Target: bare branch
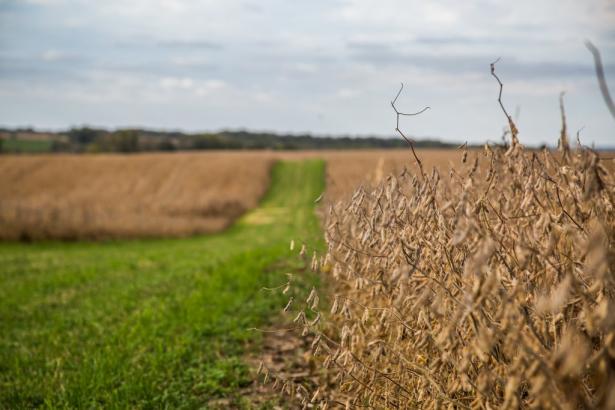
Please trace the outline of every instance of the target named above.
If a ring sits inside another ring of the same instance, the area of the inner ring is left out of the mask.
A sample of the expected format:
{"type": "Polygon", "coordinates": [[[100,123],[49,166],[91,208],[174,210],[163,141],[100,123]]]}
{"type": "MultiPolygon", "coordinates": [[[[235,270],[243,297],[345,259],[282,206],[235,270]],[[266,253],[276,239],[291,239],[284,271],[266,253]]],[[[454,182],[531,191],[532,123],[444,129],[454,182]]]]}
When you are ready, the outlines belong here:
{"type": "Polygon", "coordinates": [[[518,130],[514,123],[514,122],[504,106],[502,100],[503,84],[502,82],[495,72],[495,64],[499,62],[501,58],[500,57],[490,64],[491,74],[497,81],[499,85],[499,91],[498,100],[499,104],[507,119],[511,134],[512,140],[512,144],[515,145],[518,143],[517,134],[518,134],[518,130]]]}
{"type": "Polygon", "coordinates": [[[405,136],[405,134],[400,130],[399,126],[400,116],[413,116],[418,115],[431,108],[428,106],[424,107],[423,109],[417,112],[413,113],[407,113],[401,112],[396,108],[395,104],[403,89],[404,85],[401,82],[401,87],[393,100],[391,101],[391,105],[396,114],[396,127],[395,129],[409,145],[416,161],[418,165],[422,176],[424,177],[425,175],[422,165],[422,163],[418,157],[414,148],[414,144],[412,140],[405,136]]]}
{"type": "Polygon", "coordinates": [[[506,110],[503,104],[501,99],[503,90],[503,84],[500,79],[495,72],[495,64],[499,62],[501,59],[501,57],[498,57],[495,61],[490,64],[491,74],[497,81],[500,87],[498,98],[498,101],[500,105],[502,110],[508,119],[510,116],[506,110]]]}
{"type": "Polygon", "coordinates": [[[590,41],[586,41],[585,44],[586,46],[593,55],[596,73],[600,89],[606,104],[613,118],[615,118],[615,105],[610,95],[607,85],[602,64],[600,52],[590,41]]]}
{"type": "Polygon", "coordinates": [[[397,100],[403,89],[403,83],[401,83],[401,87],[393,101],[391,101],[391,104],[395,112],[399,115],[410,116],[414,116],[420,114],[431,108],[428,106],[424,107],[423,109],[417,112],[413,113],[405,113],[398,111],[396,107],[395,108],[395,103],[397,100]]]}
{"type": "Polygon", "coordinates": [[[397,111],[394,106],[395,103],[400,95],[402,91],[404,86],[403,82],[402,82],[399,90],[395,97],[391,102],[396,112],[398,112],[397,111]]]}

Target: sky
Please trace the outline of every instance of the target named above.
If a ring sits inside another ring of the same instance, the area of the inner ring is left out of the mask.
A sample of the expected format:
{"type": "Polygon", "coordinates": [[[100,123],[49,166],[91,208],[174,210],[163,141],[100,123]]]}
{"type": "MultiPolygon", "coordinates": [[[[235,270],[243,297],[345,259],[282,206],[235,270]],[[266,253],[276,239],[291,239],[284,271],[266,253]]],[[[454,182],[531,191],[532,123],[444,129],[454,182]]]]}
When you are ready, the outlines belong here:
{"type": "Polygon", "coordinates": [[[596,81],[592,57],[583,42],[589,38],[601,51],[610,88],[615,94],[615,0],[527,0],[505,1],[475,0],[321,0],[299,1],[277,0],[0,0],[0,126],[30,126],[47,131],[85,125],[109,128],[136,127],[194,132],[231,129],[336,135],[340,134],[394,136],[395,117],[390,104],[402,81],[406,86],[397,103],[401,111],[416,111],[428,105],[432,108],[419,116],[402,118],[401,128],[416,138],[436,138],[453,142],[500,141],[506,120],[497,103],[498,86],[489,70],[489,63],[501,57],[495,69],[504,83],[503,103],[516,116],[521,141],[526,144],[556,143],[561,127],[558,96],[564,90],[568,125],[573,134],[580,128],[583,143],[615,147],[615,122],[605,106],[596,81]]]}

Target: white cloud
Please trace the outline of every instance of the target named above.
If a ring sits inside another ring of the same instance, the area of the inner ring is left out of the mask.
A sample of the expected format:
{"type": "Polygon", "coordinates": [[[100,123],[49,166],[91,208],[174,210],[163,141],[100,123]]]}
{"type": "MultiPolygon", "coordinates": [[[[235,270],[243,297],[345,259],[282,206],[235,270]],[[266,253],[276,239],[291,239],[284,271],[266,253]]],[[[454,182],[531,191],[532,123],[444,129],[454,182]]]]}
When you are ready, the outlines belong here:
{"type": "Polygon", "coordinates": [[[25,3],[42,6],[52,6],[56,5],[65,4],[67,0],[25,0],[25,3]]]}
{"type": "Polygon", "coordinates": [[[292,70],[300,73],[311,74],[318,72],[318,68],[319,69],[317,64],[301,62],[296,62],[298,63],[294,63],[290,64],[289,68],[292,70]]]}
{"type": "Polygon", "coordinates": [[[227,87],[227,85],[224,81],[218,80],[207,80],[195,88],[196,94],[199,96],[207,96],[214,92],[221,90],[227,87]]]}
{"type": "Polygon", "coordinates": [[[190,89],[194,86],[194,81],[188,77],[177,78],[179,77],[165,77],[160,80],[160,84],[162,88],[169,89],[190,89]]]}
{"type": "Polygon", "coordinates": [[[351,99],[356,97],[360,95],[360,91],[356,89],[347,88],[343,88],[338,90],[337,89],[336,95],[338,98],[343,99],[351,99]]]}
{"type": "Polygon", "coordinates": [[[274,101],[274,98],[272,94],[268,92],[259,91],[252,94],[252,98],[257,102],[262,103],[270,103],[274,101]]]}
{"type": "Polygon", "coordinates": [[[55,61],[59,61],[65,59],[67,56],[67,54],[55,49],[51,49],[44,51],[41,55],[41,60],[51,62],[55,61]]]}

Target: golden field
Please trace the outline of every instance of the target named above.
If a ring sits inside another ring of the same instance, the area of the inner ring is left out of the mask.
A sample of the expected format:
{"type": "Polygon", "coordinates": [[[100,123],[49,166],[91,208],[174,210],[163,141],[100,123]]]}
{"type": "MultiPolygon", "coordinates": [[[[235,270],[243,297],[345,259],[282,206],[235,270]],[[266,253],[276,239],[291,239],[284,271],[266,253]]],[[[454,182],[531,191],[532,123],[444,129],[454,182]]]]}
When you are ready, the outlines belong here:
{"type": "Polygon", "coordinates": [[[110,155],[76,155],[6,156],[0,157],[0,171],[3,177],[0,186],[0,238],[5,240],[72,239],[96,239],[125,237],[180,236],[221,230],[240,214],[255,206],[268,187],[270,168],[273,162],[271,156],[254,153],[219,152],[199,154],[186,153],[176,154],[110,155]]]}
{"type": "MultiPolygon", "coordinates": [[[[345,198],[360,185],[372,185],[391,173],[401,174],[405,166],[412,173],[419,172],[408,150],[358,150],[354,151],[307,151],[295,152],[261,151],[213,151],[194,153],[153,153],[133,155],[108,154],[96,155],[40,155],[0,157],[0,168],[3,178],[0,188],[0,240],[82,239],[103,239],[127,237],[173,237],[220,231],[247,210],[256,206],[268,188],[270,168],[276,159],[322,158],[326,160],[327,174],[327,189],[323,202],[330,203],[345,198]]],[[[419,150],[426,171],[434,167],[447,170],[453,162],[459,162],[461,152],[453,150],[419,150]]]]}
{"type": "MultiPolygon", "coordinates": [[[[409,149],[397,150],[331,151],[324,152],[321,156],[326,160],[327,168],[327,199],[334,201],[345,199],[360,185],[369,186],[377,183],[390,174],[401,174],[405,168],[410,174],[417,174],[419,170],[409,149]]],[[[434,167],[443,172],[447,171],[461,160],[461,151],[448,149],[424,149],[417,151],[426,171],[430,171],[434,167]]],[[[317,155],[317,153],[310,153],[310,155],[317,155]]]]}
{"type": "MultiPolygon", "coordinates": [[[[0,188],[0,238],[11,240],[65,239],[98,239],[132,237],[181,236],[221,230],[246,210],[255,207],[277,175],[292,175],[292,165],[270,173],[275,160],[322,158],[326,163],[326,189],[321,205],[330,213],[321,216],[327,245],[325,254],[313,253],[312,267],[326,284],[289,309],[305,346],[312,346],[308,364],[304,381],[286,378],[297,369],[260,367],[274,390],[324,408],[328,406],[387,408],[612,408],[615,404],[615,375],[611,365],[615,357],[615,314],[613,270],[615,232],[613,154],[598,155],[590,150],[553,152],[525,150],[518,144],[507,150],[488,147],[482,150],[419,150],[425,172],[422,176],[409,150],[392,151],[230,152],[119,155],[3,156],[0,165],[4,178],[0,188]]],[[[311,183],[305,173],[280,190],[273,190],[278,196],[311,183]]],[[[312,188],[305,192],[310,206],[323,186],[311,180],[312,188]]],[[[237,241],[222,241],[222,245],[248,243],[254,238],[249,236],[237,241]]],[[[254,237],[270,239],[260,228],[251,227],[254,237]]],[[[283,296],[291,286],[291,275],[282,291],[283,296]]],[[[249,267],[246,278],[257,271],[249,267]]],[[[281,236],[286,249],[287,232],[281,236]]]]}

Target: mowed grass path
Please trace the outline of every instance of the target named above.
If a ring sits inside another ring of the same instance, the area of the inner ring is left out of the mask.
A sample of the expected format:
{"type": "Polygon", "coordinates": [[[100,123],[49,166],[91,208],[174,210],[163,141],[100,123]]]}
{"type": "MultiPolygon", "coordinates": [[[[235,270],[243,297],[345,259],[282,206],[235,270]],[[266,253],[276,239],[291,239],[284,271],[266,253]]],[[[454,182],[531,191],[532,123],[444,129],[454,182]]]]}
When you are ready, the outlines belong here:
{"type": "Polygon", "coordinates": [[[286,300],[281,296],[260,290],[264,286],[275,286],[285,281],[285,273],[300,263],[295,252],[289,250],[290,239],[320,247],[320,225],[314,213],[314,201],[324,189],[324,162],[316,160],[297,162],[280,162],[274,166],[270,190],[260,206],[239,220],[232,228],[220,234],[183,239],[86,243],[0,244],[0,408],[206,408],[208,400],[221,396],[237,396],[238,389],[249,382],[246,365],[242,361],[247,346],[258,340],[259,333],[248,329],[266,323],[277,315],[286,300]]]}

